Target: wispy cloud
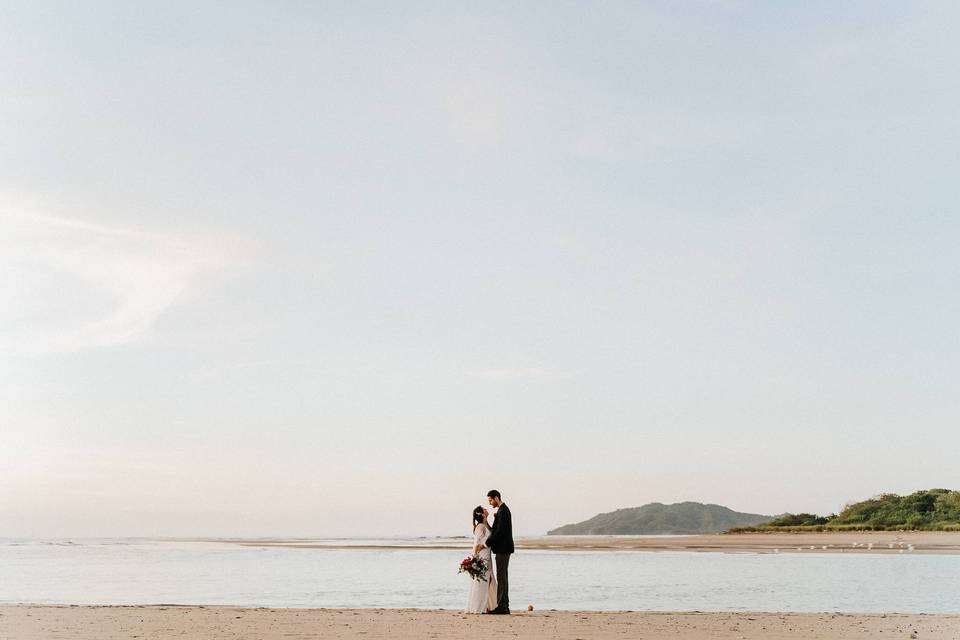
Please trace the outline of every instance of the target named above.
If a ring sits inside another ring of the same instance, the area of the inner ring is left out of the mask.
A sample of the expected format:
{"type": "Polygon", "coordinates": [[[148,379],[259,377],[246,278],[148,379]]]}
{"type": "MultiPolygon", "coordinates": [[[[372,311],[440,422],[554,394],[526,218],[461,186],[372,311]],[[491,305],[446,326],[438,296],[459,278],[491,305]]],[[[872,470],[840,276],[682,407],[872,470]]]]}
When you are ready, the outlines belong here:
{"type": "Polygon", "coordinates": [[[437,138],[469,155],[480,155],[499,150],[522,132],[530,106],[530,99],[524,87],[516,83],[504,67],[504,62],[495,60],[462,60],[447,62],[398,63],[392,66],[389,75],[390,86],[409,97],[411,106],[419,115],[418,119],[427,124],[424,132],[437,138]]]}
{"type": "Polygon", "coordinates": [[[496,381],[503,381],[523,379],[566,379],[573,376],[573,372],[548,366],[536,360],[521,354],[491,354],[483,356],[473,356],[471,365],[462,371],[469,378],[496,381]]]}
{"type": "Polygon", "coordinates": [[[225,264],[227,256],[221,249],[209,242],[133,229],[119,228],[58,216],[42,215],[18,203],[0,201],[0,353],[11,355],[43,355],[131,342],[140,338],[195,280],[198,275],[225,264]]]}

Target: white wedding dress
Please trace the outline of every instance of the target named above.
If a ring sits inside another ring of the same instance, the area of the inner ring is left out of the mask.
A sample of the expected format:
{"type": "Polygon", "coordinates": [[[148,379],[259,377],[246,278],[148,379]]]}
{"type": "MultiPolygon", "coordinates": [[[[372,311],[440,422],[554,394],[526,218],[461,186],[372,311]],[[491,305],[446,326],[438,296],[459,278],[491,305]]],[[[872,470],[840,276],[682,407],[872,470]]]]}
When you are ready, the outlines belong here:
{"type": "MultiPolygon", "coordinates": [[[[470,584],[467,607],[464,613],[482,613],[497,606],[497,585],[490,548],[485,548],[480,551],[479,556],[486,564],[488,568],[485,580],[481,581],[470,578],[470,584]]],[[[480,544],[484,544],[490,535],[490,528],[484,522],[474,529],[474,548],[480,544]]]]}

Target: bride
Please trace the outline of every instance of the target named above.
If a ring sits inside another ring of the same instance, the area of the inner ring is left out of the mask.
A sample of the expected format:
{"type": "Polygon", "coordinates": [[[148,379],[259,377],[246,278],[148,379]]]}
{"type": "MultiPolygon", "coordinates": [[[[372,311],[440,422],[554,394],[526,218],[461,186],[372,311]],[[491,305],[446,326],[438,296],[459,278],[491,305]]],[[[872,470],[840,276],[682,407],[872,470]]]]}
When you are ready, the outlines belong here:
{"type": "Polygon", "coordinates": [[[478,505],[473,511],[472,518],[474,538],[473,554],[483,560],[487,567],[486,578],[482,581],[471,579],[467,607],[464,613],[482,613],[497,606],[497,587],[492,558],[491,550],[485,546],[481,551],[480,546],[485,543],[490,534],[490,529],[487,524],[488,510],[478,505]]]}

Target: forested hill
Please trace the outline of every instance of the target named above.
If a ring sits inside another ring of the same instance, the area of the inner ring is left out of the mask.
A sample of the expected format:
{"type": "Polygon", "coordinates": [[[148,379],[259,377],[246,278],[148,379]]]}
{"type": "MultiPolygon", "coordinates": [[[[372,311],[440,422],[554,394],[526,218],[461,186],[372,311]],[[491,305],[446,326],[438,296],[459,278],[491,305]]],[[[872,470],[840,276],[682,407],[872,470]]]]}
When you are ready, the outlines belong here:
{"type": "Polygon", "coordinates": [[[601,514],[580,523],[565,525],[549,531],[548,535],[589,535],[700,534],[724,532],[732,528],[759,524],[771,520],[772,516],[736,512],[721,505],[692,502],[683,502],[674,504],[651,503],[640,507],[627,508],[601,514]]]}

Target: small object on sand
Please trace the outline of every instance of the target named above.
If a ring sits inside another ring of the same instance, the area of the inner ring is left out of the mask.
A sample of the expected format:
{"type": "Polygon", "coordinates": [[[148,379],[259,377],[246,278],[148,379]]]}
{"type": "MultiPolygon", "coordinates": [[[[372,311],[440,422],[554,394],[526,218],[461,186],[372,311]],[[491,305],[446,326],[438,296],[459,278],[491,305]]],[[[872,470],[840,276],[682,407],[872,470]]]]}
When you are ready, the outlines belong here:
{"type": "Polygon", "coordinates": [[[527,611],[531,612],[534,610],[534,606],[531,604],[529,604],[527,608],[527,611]]]}

